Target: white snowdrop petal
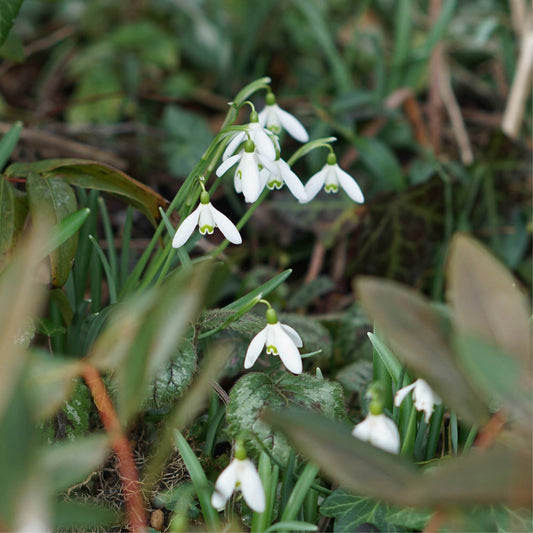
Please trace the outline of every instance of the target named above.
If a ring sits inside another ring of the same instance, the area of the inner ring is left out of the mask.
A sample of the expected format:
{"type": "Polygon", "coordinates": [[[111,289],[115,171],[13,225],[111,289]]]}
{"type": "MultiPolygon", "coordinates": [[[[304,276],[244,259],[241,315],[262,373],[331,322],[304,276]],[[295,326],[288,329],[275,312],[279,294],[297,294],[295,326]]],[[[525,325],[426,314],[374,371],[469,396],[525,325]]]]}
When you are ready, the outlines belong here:
{"type": "Polygon", "coordinates": [[[242,154],[237,154],[228,158],[217,168],[216,173],[217,176],[220,177],[226,173],[229,168],[230,168],[241,159],[242,154]]]}
{"type": "Polygon", "coordinates": [[[261,126],[266,127],[267,121],[268,120],[269,108],[272,106],[266,106],[263,110],[258,113],[258,121],[261,126]]]}
{"type": "Polygon", "coordinates": [[[299,120],[294,117],[293,115],[282,109],[276,104],[276,113],[283,128],[295,139],[303,143],[307,142],[309,140],[309,136],[306,130],[299,120]]]}
{"type": "Polygon", "coordinates": [[[172,245],[174,248],[178,248],[184,245],[190,237],[194,230],[198,222],[199,218],[201,205],[200,205],[189,215],[185,218],[178,228],[173,238],[172,245]]]}
{"type": "Polygon", "coordinates": [[[267,134],[265,129],[260,125],[256,123],[258,127],[254,128],[252,137],[254,142],[256,146],[256,152],[260,153],[271,160],[275,160],[276,154],[273,138],[267,134]]]}
{"type": "Polygon", "coordinates": [[[313,199],[318,193],[324,185],[325,180],[328,168],[328,165],[325,165],[322,169],[311,177],[305,186],[306,200],[301,203],[306,203],[313,199]]]}
{"type": "Polygon", "coordinates": [[[357,424],[355,426],[352,431],[352,435],[357,438],[365,442],[369,440],[369,437],[371,425],[371,421],[366,417],[364,420],[357,424]]]}
{"type": "Polygon", "coordinates": [[[265,498],[264,489],[259,475],[253,463],[249,459],[245,459],[239,462],[243,463],[241,466],[239,480],[241,484],[241,491],[244,498],[249,507],[254,511],[258,513],[261,513],[265,511],[265,498]]]}
{"type": "Polygon", "coordinates": [[[289,336],[297,347],[300,348],[303,346],[303,342],[300,336],[296,331],[295,329],[288,325],[279,323],[281,326],[289,336]]]}
{"type": "Polygon", "coordinates": [[[379,430],[376,430],[376,436],[369,442],[380,448],[391,453],[398,454],[400,450],[400,438],[398,430],[393,421],[385,415],[381,414],[376,417],[381,417],[379,420],[379,430]]]}
{"type": "Polygon", "coordinates": [[[358,203],[364,203],[364,197],[362,192],[359,186],[356,182],[355,179],[343,170],[336,164],[336,175],[340,185],[349,197],[354,201],[358,203]]]}
{"type": "Polygon", "coordinates": [[[237,465],[234,459],[222,472],[217,479],[215,485],[215,490],[212,494],[211,503],[213,507],[219,510],[225,506],[226,502],[233,492],[237,481],[237,465]]]}
{"type": "Polygon", "coordinates": [[[271,160],[261,154],[256,154],[257,158],[257,161],[265,168],[269,170],[272,174],[277,175],[279,174],[279,169],[277,164],[276,161],[271,160]]]}
{"type": "Polygon", "coordinates": [[[295,198],[301,202],[305,202],[307,198],[307,194],[303,185],[299,179],[286,162],[280,159],[278,164],[283,180],[295,198]]]}
{"type": "Polygon", "coordinates": [[[238,230],[228,217],[218,210],[214,208],[211,204],[209,204],[211,208],[211,214],[217,227],[218,227],[224,236],[227,240],[234,244],[242,244],[242,238],[238,230]]]}
{"type": "Polygon", "coordinates": [[[292,339],[284,330],[279,323],[275,325],[275,346],[277,347],[280,358],[286,369],[295,374],[301,374],[302,370],[302,363],[301,356],[298,349],[292,339]]]}
{"type": "Polygon", "coordinates": [[[222,160],[225,160],[234,154],[234,153],[242,142],[247,138],[245,131],[238,131],[232,138],[228,144],[222,155],[222,160]]]}
{"type": "Polygon", "coordinates": [[[250,154],[244,153],[239,168],[241,170],[242,190],[246,202],[251,203],[255,202],[261,194],[261,182],[259,176],[259,168],[255,154],[251,153],[250,154]]]}
{"type": "Polygon", "coordinates": [[[251,368],[255,363],[262,351],[267,339],[267,328],[264,328],[252,339],[246,353],[244,364],[244,368],[247,369],[251,368]]]}
{"type": "Polygon", "coordinates": [[[394,402],[395,406],[400,406],[401,404],[409,393],[415,386],[416,382],[409,385],[398,390],[395,395],[394,402]]]}

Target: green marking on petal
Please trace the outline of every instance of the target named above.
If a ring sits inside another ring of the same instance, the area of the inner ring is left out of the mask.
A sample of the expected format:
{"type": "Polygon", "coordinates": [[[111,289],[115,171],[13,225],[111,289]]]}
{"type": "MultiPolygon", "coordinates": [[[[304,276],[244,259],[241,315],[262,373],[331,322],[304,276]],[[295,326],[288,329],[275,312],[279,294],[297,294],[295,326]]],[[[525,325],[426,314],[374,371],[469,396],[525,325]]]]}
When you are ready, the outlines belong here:
{"type": "Polygon", "coordinates": [[[268,129],[272,132],[277,135],[281,133],[281,127],[280,127],[276,125],[270,125],[268,129]]]}
{"type": "Polygon", "coordinates": [[[214,227],[209,225],[204,225],[200,227],[199,230],[202,235],[205,235],[206,233],[210,235],[213,234],[214,230],[214,227]]]}
{"type": "Polygon", "coordinates": [[[276,347],[272,345],[268,345],[266,349],[266,353],[269,354],[274,355],[278,355],[278,351],[276,347]]]}
{"type": "Polygon", "coordinates": [[[337,193],[338,191],[338,186],[333,184],[328,184],[330,185],[325,185],[325,189],[326,193],[337,193]]]}
{"type": "Polygon", "coordinates": [[[267,187],[271,190],[276,189],[281,189],[283,185],[283,182],[275,179],[275,180],[270,181],[267,183],[267,187]]]}

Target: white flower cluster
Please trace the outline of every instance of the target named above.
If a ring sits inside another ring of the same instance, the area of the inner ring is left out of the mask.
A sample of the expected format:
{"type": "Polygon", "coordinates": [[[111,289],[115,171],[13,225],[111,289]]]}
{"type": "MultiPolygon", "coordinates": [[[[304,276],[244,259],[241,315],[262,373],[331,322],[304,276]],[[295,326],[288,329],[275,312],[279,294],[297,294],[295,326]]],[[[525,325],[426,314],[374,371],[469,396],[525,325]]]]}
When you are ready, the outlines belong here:
{"type": "MultiPolygon", "coordinates": [[[[354,202],[363,203],[364,197],[360,188],[354,179],[339,167],[334,153],[330,152],[322,169],[311,177],[305,186],[292,170],[289,164],[280,157],[280,147],[278,135],[283,129],[297,141],[305,143],[309,141],[309,136],[303,125],[292,115],[279,107],[273,94],[269,92],[266,97],[266,107],[258,114],[254,109],[250,115],[250,122],[237,131],[232,132],[222,156],[222,161],[215,173],[219,178],[234,166],[235,171],[233,180],[235,191],[243,194],[245,202],[253,203],[258,200],[265,187],[271,190],[280,189],[285,185],[300,203],[306,203],[312,200],[322,188],[328,193],[336,193],[341,187],[354,202]]],[[[173,239],[173,247],[178,248],[187,243],[197,224],[201,234],[212,234],[215,227],[219,228],[225,238],[234,244],[240,244],[242,240],[237,228],[226,216],[212,206],[205,190],[204,200],[180,225],[173,239]]]]}

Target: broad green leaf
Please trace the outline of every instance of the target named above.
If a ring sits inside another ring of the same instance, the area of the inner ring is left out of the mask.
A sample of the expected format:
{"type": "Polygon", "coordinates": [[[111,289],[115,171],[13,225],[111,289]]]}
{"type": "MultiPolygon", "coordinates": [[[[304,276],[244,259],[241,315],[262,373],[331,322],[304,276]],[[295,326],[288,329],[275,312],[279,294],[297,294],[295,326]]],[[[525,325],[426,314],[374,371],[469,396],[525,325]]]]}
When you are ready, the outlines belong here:
{"type": "Polygon", "coordinates": [[[192,380],[196,367],[197,356],[194,344],[190,340],[185,339],[176,351],[167,367],[162,369],[157,373],[146,402],[146,407],[162,408],[169,407],[182,397],[185,391],[190,384],[192,380]]]}
{"type": "Polygon", "coordinates": [[[269,410],[264,418],[273,428],[281,430],[300,451],[318,465],[326,475],[348,489],[360,494],[403,505],[410,505],[412,488],[419,477],[417,469],[409,462],[402,458],[395,456],[353,437],[349,427],[332,421],[321,415],[299,409],[288,409],[284,405],[281,410],[269,410]]]}
{"type": "Polygon", "coordinates": [[[377,501],[362,497],[353,495],[341,489],[336,489],[324,502],[320,508],[320,513],[325,516],[332,517],[335,519],[333,532],[338,533],[350,533],[358,530],[358,528],[364,524],[372,524],[376,527],[378,531],[384,532],[395,533],[404,530],[387,521],[387,506],[377,501]]]}
{"type": "Polygon", "coordinates": [[[56,355],[53,357],[45,351],[37,351],[32,351],[28,360],[26,380],[28,386],[29,396],[32,401],[32,408],[37,419],[43,419],[51,416],[57,412],[71,396],[76,384],[75,378],[81,374],[81,365],[79,360],[68,359],[56,355]]]}
{"type": "Polygon", "coordinates": [[[52,507],[53,519],[53,525],[55,530],[62,530],[75,531],[92,529],[98,527],[111,529],[111,526],[119,526],[122,521],[120,514],[115,509],[92,503],[84,502],[66,501],[58,498],[52,507]]]}
{"type": "Polygon", "coordinates": [[[22,130],[22,122],[19,121],[14,124],[2,138],[0,141],[0,171],[3,169],[18,141],[22,130]]]}
{"type": "Polygon", "coordinates": [[[85,68],[81,72],[77,72],[78,82],[72,96],[72,101],[66,112],[67,123],[76,124],[99,123],[110,123],[117,122],[120,118],[124,102],[123,87],[117,70],[106,57],[96,57],[89,69],[85,68]],[[94,98],[96,94],[99,98],[94,98]]]}
{"type": "Polygon", "coordinates": [[[531,356],[531,328],[529,322],[531,310],[525,295],[509,271],[480,244],[466,235],[457,234],[452,241],[449,258],[448,271],[448,285],[450,302],[455,316],[455,324],[460,331],[476,337],[495,346],[515,359],[527,372],[530,368],[531,356]]]}
{"type": "Polygon", "coordinates": [[[250,442],[258,456],[265,446],[273,454],[275,458],[283,463],[287,461],[291,448],[284,436],[274,431],[261,418],[262,412],[267,408],[275,410],[285,409],[291,406],[316,410],[331,419],[344,416],[342,389],[339,384],[330,382],[305,374],[297,376],[284,372],[281,377],[268,375],[264,373],[249,373],[244,376],[232,387],[226,415],[231,435],[235,438],[242,432],[249,432],[251,437],[250,442]]]}
{"type": "Polygon", "coordinates": [[[64,181],[72,185],[101,191],[116,195],[145,214],[154,226],[160,217],[159,208],[167,209],[168,203],[164,198],[147,186],[111,166],[94,161],[79,159],[51,159],[28,164],[22,163],[16,163],[9,166],[5,172],[8,177],[20,176],[25,178],[31,172],[53,177],[64,181]]]}
{"type": "Polygon", "coordinates": [[[531,427],[533,405],[531,401],[531,377],[520,363],[514,358],[510,357],[496,346],[465,334],[457,334],[455,340],[457,351],[465,367],[469,372],[472,380],[485,393],[488,403],[495,409],[501,407],[514,419],[515,423],[531,427]]]}
{"type": "Polygon", "coordinates": [[[362,360],[358,360],[353,363],[343,366],[341,370],[336,374],[335,378],[344,388],[348,392],[356,392],[361,394],[372,381],[373,375],[372,361],[362,360]]]}
{"type": "Polygon", "coordinates": [[[40,248],[45,237],[40,227],[35,229],[21,242],[7,267],[0,275],[0,355],[0,412],[1,416],[14,386],[18,381],[18,376],[25,362],[27,353],[24,349],[27,345],[33,329],[31,318],[38,310],[44,294],[45,286],[34,281],[40,254],[40,248]]]}
{"type": "Polygon", "coordinates": [[[385,144],[375,138],[359,137],[354,141],[355,146],[358,150],[359,156],[364,165],[375,175],[381,185],[380,190],[394,190],[398,191],[405,188],[405,182],[402,169],[396,157],[385,144]]]}
{"type": "Polygon", "coordinates": [[[205,286],[209,277],[210,264],[202,264],[193,271],[179,272],[170,277],[164,284],[135,297],[117,308],[104,333],[100,335],[92,349],[91,361],[102,370],[114,370],[114,379],[117,390],[117,401],[119,413],[123,421],[127,421],[138,409],[155,377],[168,363],[186,329],[194,318],[202,303],[205,286]]]}
{"type": "Polygon", "coordinates": [[[170,172],[178,176],[186,176],[201,158],[213,139],[213,135],[204,116],[198,113],[193,113],[176,106],[166,106],[163,118],[163,126],[168,134],[164,146],[170,172]]]}
{"type": "Polygon", "coordinates": [[[450,506],[470,504],[496,504],[501,503],[513,506],[529,506],[533,496],[533,473],[532,454],[530,437],[523,437],[516,434],[507,439],[509,446],[498,444],[489,449],[482,451],[475,450],[458,458],[443,461],[440,465],[429,470],[415,486],[412,493],[413,504],[432,506],[446,505],[450,506]]]}
{"type": "MultiPolygon", "coordinates": [[[[58,224],[65,218],[76,211],[77,205],[75,194],[72,188],[63,181],[51,178],[43,178],[31,171],[27,177],[26,183],[31,216],[36,224],[58,224]]],[[[75,234],[53,251],[50,255],[51,282],[53,286],[60,287],[65,284],[70,273],[77,246],[77,234],[75,234]]]]}
{"type": "Polygon", "coordinates": [[[73,441],[63,441],[46,447],[40,456],[40,460],[44,469],[48,474],[53,486],[49,488],[54,492],[64,491],[75,483],[84,481],[90,473],[99,468],[110,451],[109,436],[105,435],[92,435],[73,441]]]}
{"type": "Polygon", "coordinates": [[[486,406],[459,365],[451,348],[445,329],[445,325],[438,313],[425,298],[412,289],[394,282],[367,277],[360,277],[356,283],[356,291],[362,306],[376,323],[394,354],[416,374],[426,380],[447,405],[468,423],[481,426],[487,419],[488,414],[486,406]]]}
{"type": "Polygon", "coordinates": [[[10,30],[22,4],[22,0],[0,0],[0,46],[5,41],[10,30]]]}
{"type": "Polygon", "coordinates": [[[15,376],[13,386],[14,393],[8,399],[4,399],[4,404],[1,415],[0,424],[0,513],[2,519],[2,529],[6,531],[15,531],[15,514],[25,504],[24,497],[24,489],[27,485],[29,479],[35,471],[34,467],[36,460],[39,436],[35,428],[29,403],[23,389],[22,383],[15,376]]]}
{"type": "Polygon", "coordinates": [[[7,179],[2,178],[0,181],[0,272],[5,268],[13,251],[19,236],[23,228],[28,210],[26,195],[17,190],[11,185],[7,179]]]}
{"type": "Polygon", "coordinates": [[[87,218],[90,212],[89,208],[83,208],[66,216],[50,229],[50,235],[47,244],[42,253],[45,256],[53,252],[53,251],[71,238],[75,236],[87,218]]]}

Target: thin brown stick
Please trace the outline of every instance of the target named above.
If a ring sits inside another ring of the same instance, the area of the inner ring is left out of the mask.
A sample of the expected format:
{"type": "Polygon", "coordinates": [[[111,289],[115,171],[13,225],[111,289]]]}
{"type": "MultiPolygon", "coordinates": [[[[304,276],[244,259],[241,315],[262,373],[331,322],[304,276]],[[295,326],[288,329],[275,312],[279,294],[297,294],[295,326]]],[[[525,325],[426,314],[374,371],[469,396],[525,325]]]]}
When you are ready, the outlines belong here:
{"type": "Polygon", "coordinates": [[[147,520],[138,475],[129,441],[122,431],[119,420],[104,383],[98,371],[91,365],[87,363],[83,365],[82,375],[89,388],[105,429],[111,440],[111,445],[119,460],[119,470],[124,489],[126,511],[127,519],[132,531],[144,531],[147,527],[147,520]]]}

